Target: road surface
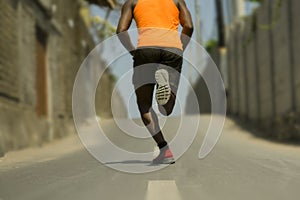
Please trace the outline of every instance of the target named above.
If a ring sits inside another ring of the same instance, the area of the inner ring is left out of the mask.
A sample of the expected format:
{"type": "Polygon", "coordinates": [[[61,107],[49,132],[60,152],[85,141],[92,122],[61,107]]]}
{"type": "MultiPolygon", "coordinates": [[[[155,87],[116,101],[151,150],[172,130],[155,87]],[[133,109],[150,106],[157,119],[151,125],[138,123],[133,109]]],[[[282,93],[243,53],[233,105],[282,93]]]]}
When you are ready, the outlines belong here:
{"type": "MultiPolygon", "coordinates": [[[[131,174],[117,171],[107,167],[96,160],[87,152],[76,135],[46,145],[41,148],[33,148],[7,154],[4,158],[0,158],[0,200],[113,200],[158,200],[162,199],[183,200],[249,200],[257,199],[268,200],[298,200],[300,196],[300,147],[296,146],[277,144],[257,138],[246,130],[244,130],[229,119],[226,120],[224,130],[220,139],[213,151],[203,160],[198,159],[199,149],[203,140],[204,133],[210,117],[205,117],[195,140],[189,149],[175,164],[158,171],[144,174],[131,174]]],[[[103,122],[112,134],[119,131],[111,121],[103,122]]],[[[139,148],[140,144],[137,142],[128,144],[128,148],[139,148]]],[[[122,144],[122,137],[111,137],[126,148],[126,144],[122,144]]],[[[167,123],[171,125],[178,123],[178,119],[170,119],[167,123]]],[[[153,148],[154,144],[151,140],[149,144],[153,148]]],[[[166,133],[170,129],[166,125],[166,133]]],[[[129,165],[135,163],[122,163],[129,165]]],[[[143,166],[147,163],[139,163],[143,166]]]]}

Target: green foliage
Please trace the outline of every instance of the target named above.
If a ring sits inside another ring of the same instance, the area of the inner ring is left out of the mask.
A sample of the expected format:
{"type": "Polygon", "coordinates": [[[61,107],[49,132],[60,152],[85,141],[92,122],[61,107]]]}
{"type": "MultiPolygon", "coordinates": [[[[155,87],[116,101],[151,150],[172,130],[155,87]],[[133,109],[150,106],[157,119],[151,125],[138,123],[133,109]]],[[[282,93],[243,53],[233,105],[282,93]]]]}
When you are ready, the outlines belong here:
{"type": "Polygon", "coordinates": [[[276,117],[273,123],[273,132],[274,130],[273,137],[281,141],[299,141],[300,135],[300,114],[295,112],[289,112],[281,116],[276,117]]]}
{"type": "Polygon", "coordinates": [[[258,28],[265,30],[269,30],[273,28],[278,22],[281,16],[281,10],[280,10],[282,6],[283,2],[283,0],[276,0],[275,5],[274,3],[273,9],[272,20],[270,24],[266,24],[260,25],[260,27],[258,28]]]}
{"type": "MultiPolygon", "coordinates": [[[[248,45],[251,41],[252,42],[255,36],[256,30],[258,28],[262,30],[269,30],[273,28],[278,22],[281,16],[281,8],[283,4],[283,0],[276,0],[272,8],[273,9],[272,14],[273,12],[272,18],[270,24],[257,24],[256,14],[249,17],[247,17],[243,20],[251,20],[251,31],[246,37],[243,45],[244,47],[248,45]]],[[[265,0],[247,0],[249,1],[262,3],[265,0]]]]}
{"type": "Polygon", "coordinates": [[[117,81],[117,77],[113,74],[110,72],[109,73],[109,79],[114,83],[118,82],[117,81]]]}
{"type": "Polygon", "coordinates": [[[210,40],[205,43],[205,49],[209,52],[215,47],[216,47],[218,43],[219,42],[213,39],[210,40]]]}
{"type": "Polygon", "coordinates": [[[250,16],[244,19],[246,24],[247,20],[250,21],[251,30],[250,31],[245,37],[245,39],[243,43],[243,47],[246,47],[247,46],[254,40],[256,32],[257,22],[256,15],[251,15],[253,16],[250,16]]]}
{"type": "Polygon", "coordinates": [[[117,27],[112,26],[111,23],[108,22],[108,20],[103,19],[98,16],[97,16],[93,18],[92,21],[93,26],[97,32],[98,35],[101,40],[102,40],[111,36],[115,34],[116,28],[117,27]]]}

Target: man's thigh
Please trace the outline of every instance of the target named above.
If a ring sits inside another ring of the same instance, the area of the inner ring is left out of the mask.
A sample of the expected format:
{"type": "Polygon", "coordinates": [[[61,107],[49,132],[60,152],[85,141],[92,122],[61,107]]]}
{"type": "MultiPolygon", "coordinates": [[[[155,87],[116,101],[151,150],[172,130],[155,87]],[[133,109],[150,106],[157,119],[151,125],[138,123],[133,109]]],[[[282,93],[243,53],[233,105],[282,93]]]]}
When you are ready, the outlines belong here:
{"type": "Polygon", "coordinates": [[[142,115],[143,114],[149,112],[150,108],[152,107],[152,103],[153,95],[155,84],[145,84],[135,89],[136,96],[137,100],[138,107],[142,115]]]}
{"type": "Polygon", "coordinates": [[[175,95],[177,93],[178,85],[179,85],[180,77],[182,69],[183,59],[182,54],[183,54],[182,50],[175,48],[164,48],[164,50],[162,52],[161,60],[162,60],[160,65],[159,68],[165,68],[168,72],[169,76],[169,80],[172,91],[175,95]]]}
{"type": "Polygon", "coordinates": [[[160,62],[160,49],[156,48],[146,47],[142,48],[135,51],[134,56],[134,62],[133,83],[135,89],[148,84],[153,84],[156,82],[155,79],[155,73],[160,62]]]}

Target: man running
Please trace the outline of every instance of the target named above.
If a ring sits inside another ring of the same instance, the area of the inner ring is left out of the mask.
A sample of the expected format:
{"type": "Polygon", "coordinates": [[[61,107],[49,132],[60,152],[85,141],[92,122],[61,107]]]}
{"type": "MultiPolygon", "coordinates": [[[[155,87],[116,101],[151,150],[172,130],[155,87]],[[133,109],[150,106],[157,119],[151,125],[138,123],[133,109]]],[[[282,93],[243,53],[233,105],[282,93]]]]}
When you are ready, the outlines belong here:
{"type": "Polygon", "coordinates": [[[118,26],[116,31],[121,42],[126,49],[130,52],[133,57],[134,63],[134,69],[133,82],[137,99],[137,103],[142,120],[145,125],[160,149],[160,153],[153,161],[154,164],[171,164],[175,163],[172,153],[164,137],[158,122],[158,118],[152,107],[152,101],[154,89],[156,86],[156,98],[160,112],[168,117],[171,114],[175,105],[176,97],[183,60],[182,55],[188,44],[193,32],[193,22],[189,11],[184,0],[127,0],[122,7],[122,11],[118,26]],[[137,50],[133,45],[127,32],[131,24],[133,18],[137,25],[139,34],[137,50]],[[180,37],[178,33],[179,24],[183,27],[180,37]]]}

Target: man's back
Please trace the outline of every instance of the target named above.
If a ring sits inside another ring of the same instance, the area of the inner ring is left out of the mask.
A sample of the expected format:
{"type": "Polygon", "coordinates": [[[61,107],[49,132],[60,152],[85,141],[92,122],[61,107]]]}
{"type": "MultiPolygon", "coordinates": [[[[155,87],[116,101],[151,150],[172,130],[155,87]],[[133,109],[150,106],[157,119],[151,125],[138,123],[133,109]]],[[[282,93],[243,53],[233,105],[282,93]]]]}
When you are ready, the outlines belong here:
{"type": "Polygon", "coordinates": [[[176,5],[173,0],[138,0],[135,6],[133,11],[134,17],[137,23],[138,28],[155,27],[159,28],[163,28],[173,30],[178,30],[179,22],[179,11],[176,5]]]}
{"type": "Polygon", "coordinates": [[[134,50],[137,49],[133,45],[127,32],[131,24],[133,18],[136,20],[139,30],[140,35],[138,45],[138,47],[147,46],[170,47],[174,47],[183,50],[185,50],[189,42],[193,32],[193,25],[191,16],[184,0],[126,0],[123,6],[121,15],[116,32],[123,46],[133,55],[134,50]],[[180,22],[182,29],[180,37],[178,35],[177,29],[180,22]],[[166,31],[158,31],[148,30],[151,26],[161,30],[163,29],[166,31]]]}
{"type": "Polygon", "coordinates": [[[133,8],[133,15],[137,25],[139,29],[139,36],[138,47],[148,46],[169,47],[174,47],[182,49],[182,45],[179,36],[178,31],[178,27],[180,23],[179,14],[179,10],[177,6],[173,0],[138,0],[133,8]]]}

